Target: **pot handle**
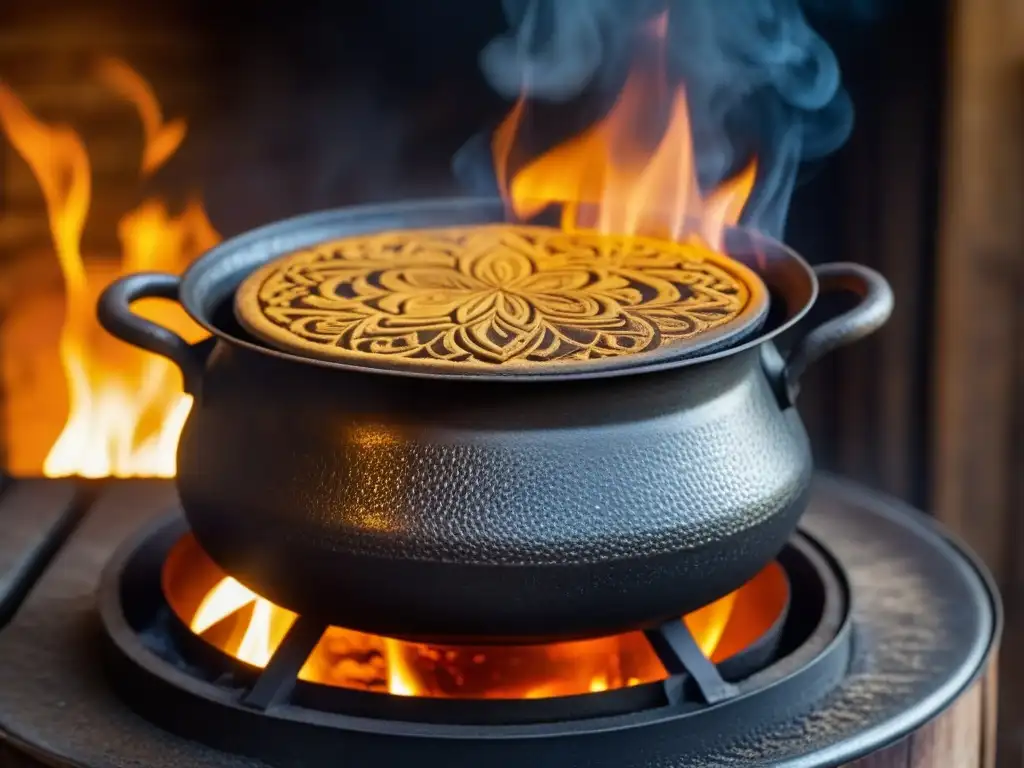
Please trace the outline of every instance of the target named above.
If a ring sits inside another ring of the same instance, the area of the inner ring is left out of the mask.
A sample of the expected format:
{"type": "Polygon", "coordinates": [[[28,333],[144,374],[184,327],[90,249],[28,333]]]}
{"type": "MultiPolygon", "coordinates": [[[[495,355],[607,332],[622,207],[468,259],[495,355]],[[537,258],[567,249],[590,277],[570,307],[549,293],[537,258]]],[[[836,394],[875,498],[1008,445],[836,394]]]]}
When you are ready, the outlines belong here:
{"type": "Polygon", "coordinates": [[[150,298],[179,299],[180,277],[171,274],[155,272],[140,272],[127,275],[118,279],[105,288],[98,301],[97,314],[101,326],[112,335],[132,345],[168,358],[178,366],[183,375],[185,392],[197,395],[206,356],[198,349],[170,330],[138,315],[131,310],[131,304],[139,299],[150,298]]]}
{"type": "Polygon", "coordinates": [[[790,405],[794,402],[799,390],[799,379],[810,365],[831,351],[870,335],[886,323],[893,311],[894,297],[890,285],[884,277],[873,269],[856,263],[838,262],[814,267],[821,294],[844,291],[856,294],[860,299],[855,306],[809,330],[792,348],[785,362],[783,374],[786,395],[790,405]]]}

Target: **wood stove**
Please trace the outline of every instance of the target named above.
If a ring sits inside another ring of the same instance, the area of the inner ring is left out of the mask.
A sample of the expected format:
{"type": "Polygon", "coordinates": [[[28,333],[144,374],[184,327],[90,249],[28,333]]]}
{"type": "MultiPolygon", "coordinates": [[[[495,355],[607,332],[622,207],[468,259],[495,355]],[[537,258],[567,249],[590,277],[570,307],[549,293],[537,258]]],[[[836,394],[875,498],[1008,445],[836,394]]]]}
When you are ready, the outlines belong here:
{"type": "Polygon", "coordinates": [[[801,528],[775,562],[780,574],[747,606],[760,618],[723,629],[723,653],[709,663],[679,620],[602,649],[623,659],[656,659],[657,671],[645,679],[569,695],[500,698],[429,693],[429,675],[421,666],[416,690],[395,688],[404,648],[382,638],[349,637],[348,650],[326,657],[338,675],[304,671],[319,644],[338,640],[340,630],[299,615],[258,664],[240,661],[229,637],[253,618],[252,604],[244,605],[198,636],[178,612],[190,601],[182,570],[195,573],[194,591],[220,576],[189,539],[169,482],[121,481],[93,485],[57,480],[7,480],[0,502],[5,535],[0,553],[4,589],[0,602],[0,752],[6,765],[89,766],[301,766],[428,761],[448,765],[503,765],[986,766],[993,760],[994,674],[1000,622],[999,600],[984,570],[970,554],[922,514],[836,478],[819,476],[801,528]]]}

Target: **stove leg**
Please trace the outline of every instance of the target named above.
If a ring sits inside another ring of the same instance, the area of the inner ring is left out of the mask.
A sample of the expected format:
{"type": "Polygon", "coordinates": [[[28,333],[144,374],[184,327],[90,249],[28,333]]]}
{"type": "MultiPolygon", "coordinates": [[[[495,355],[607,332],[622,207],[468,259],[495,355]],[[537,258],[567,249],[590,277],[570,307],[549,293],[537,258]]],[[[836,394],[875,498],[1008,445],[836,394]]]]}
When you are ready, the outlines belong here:
{"type": "Polygon", "coordinates": [[[290,628],[279,646],[249,692],[242,699],[243,704],[256,709],[265,710],[274,705],[285,703],[290,697],[298,678],[298,674],[328,626],[325,622],[306,616],[299,616],[290,628]]]}
{"type": "Polygon", "coordinates": [[[684,622],[679,619],[671,619],[655,629],[645,631],[645,636],[670,676],[665,682],[665,692],[670,704],[674,705],[682,700],[687,677],[693,681],[705,703],[711,704],[732,698],[736,693],[736,688],[722,678],[717,668],[703,653],[684,622]]]}

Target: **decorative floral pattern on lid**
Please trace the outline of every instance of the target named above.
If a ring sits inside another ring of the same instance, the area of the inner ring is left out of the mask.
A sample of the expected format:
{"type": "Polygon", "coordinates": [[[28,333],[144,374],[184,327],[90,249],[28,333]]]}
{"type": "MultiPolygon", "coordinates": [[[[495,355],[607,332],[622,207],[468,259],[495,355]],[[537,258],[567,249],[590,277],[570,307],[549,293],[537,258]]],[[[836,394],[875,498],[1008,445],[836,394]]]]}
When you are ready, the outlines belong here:
{"type": "Polygon", "coordinates": [[[760,320],[768,302],[759,278],[744,266],[698,242],[676,243],[649,238],[565,232],[543,227],[498,224],[427,230],[401,230],[333,241],[280,258],[251,274],[235,294],[237,319],[253,334],[277,348],[320,359],[466,369],[535,369],[552,364],[577,363],[645,354],[701,339],[716,330],[741,330],[760,320]]]}

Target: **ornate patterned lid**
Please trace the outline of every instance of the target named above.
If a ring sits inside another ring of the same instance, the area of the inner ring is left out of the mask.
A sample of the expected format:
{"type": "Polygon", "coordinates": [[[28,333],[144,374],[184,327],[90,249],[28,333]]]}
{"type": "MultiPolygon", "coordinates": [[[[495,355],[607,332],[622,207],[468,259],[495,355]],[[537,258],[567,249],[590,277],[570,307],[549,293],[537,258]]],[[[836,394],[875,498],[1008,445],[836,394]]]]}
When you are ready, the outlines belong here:
{"type": "Polygon", "coordinates": [[[756,329],[767,311],[768,295],[756,273],[698,242],[679,243],[644,237],[575,233],[537,226],[490,224],[440,229],[400,230],[335,240],[279,258],[250,274],[236,291],[235,308],[239,322],[257,338],[278,349],[325,360],[383,367],[471,373],[565,373],[567,366],[589,369],[598,365],[631,366],[650,359],[687,355],[756,329]]]}

